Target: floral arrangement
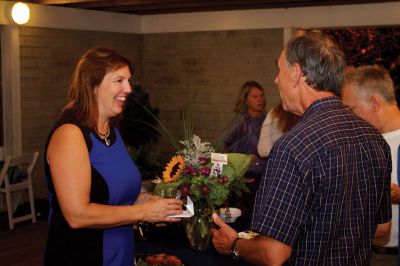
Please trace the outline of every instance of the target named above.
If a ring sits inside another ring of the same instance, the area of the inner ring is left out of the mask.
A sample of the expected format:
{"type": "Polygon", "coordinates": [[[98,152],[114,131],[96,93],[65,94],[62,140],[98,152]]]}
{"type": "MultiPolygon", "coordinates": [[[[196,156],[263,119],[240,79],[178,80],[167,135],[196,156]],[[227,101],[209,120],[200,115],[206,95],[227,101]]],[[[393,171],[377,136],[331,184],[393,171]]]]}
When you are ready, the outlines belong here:
{"type": "Polygon", "coordinates": [[[181,197],[190,196],[195,206],[205,208],[211,208],[211,211],[215,211],[215,208],[225,204],[231,192],[233,192],[240,195],[242,191],[248,191],[248,188],[245,186],[243,176],[251,162],[251,156],[242,154],[227,154],[227,164],[220,169],[213,169],[213,165],[211,162],[211,154],[215,151],[211,143],[201,141],[200,137],[194,135],[190,138],[179,142],[184,146],[183,150],[178,151],[165,168],[163,175],[163,179],[157,185],[154,192],[160,194],[161,190],[176,189],[181,197]]]}
{"type": "MultiPolygon", "coordinates": [[[[183,123],[185,139],[177,143],[174,137],[164,124],[155,116],[153,116],[159,123],[159,125],[167,138],[177,151],[176,154],[166,166],[162,177],[154,189],[154,193],[163,197],[174,198],[179,198],[183,197],[183,202],[188,195],[194,204],[194,216],[182,220],[183,226],[187,237],[192,248],[200,251],[208,248],[211,237],[211,230],[214,224],[210,213],[216,212],[216,208],[228,203],[227,201],[229,196],[232,192],[240,196],[243,191],[250,192],[245,184],[243,176],[250,165],[252,159],[250,155],[229,153],[230,154],[222,154],[214,153],[215,148],[210,142],[204,142],[197,136],[193,134],[193,120],[190,105],[187,113],[183,113],[183,123]]],[[[142,105],[144,109],[151,113],[147,108],[142,105]]],[[[229,208],[226,209],[229,211],[225,214],[230,215],[229,208]]]]}
{"type": "Polygon", "coordinates": [[[162,253],[163,254],[151,255],[146,257],[145,260],[139,259],[137,263],[136,262],[136,266],[185,266],[182,262],[178,257],[169,255],[162,253]]]}

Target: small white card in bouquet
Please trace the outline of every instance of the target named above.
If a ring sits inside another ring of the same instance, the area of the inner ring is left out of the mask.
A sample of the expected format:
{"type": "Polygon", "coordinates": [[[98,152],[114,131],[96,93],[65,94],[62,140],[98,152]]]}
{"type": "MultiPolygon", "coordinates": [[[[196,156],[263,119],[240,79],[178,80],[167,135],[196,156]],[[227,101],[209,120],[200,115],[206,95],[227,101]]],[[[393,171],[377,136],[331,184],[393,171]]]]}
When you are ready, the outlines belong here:
{"type": "Polygon", "coordinates": [[[189,218],[193,216],[194,214],[194,208],[193,203],[189,196],[187,196],[187,204],[185,205],[186,209],[186,210],[183,211],[182,214],[176,215],[172,215],[167,217],[178,218],[189,218]]]}
{"type": "Polygon", "coordinates": [[[213,165],[212,164],[211,174],[213,174],[219,176],[222,172],[223,166],[229,163],[228,162],[227,154],[215,153],[211,153],[211,162],[213,165]]]}

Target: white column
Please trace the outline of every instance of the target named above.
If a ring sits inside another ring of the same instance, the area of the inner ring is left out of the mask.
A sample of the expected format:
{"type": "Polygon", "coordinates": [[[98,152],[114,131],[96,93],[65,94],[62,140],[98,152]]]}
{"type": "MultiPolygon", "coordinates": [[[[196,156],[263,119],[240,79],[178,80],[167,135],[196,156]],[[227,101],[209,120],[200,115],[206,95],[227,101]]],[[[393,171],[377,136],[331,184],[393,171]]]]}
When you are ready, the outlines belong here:
{"type": "Polygon", "coordinates": [[[21,124],[21,104],[20,81],[20,62],[19,29],[17,25],[3,25],[1,28],[1,51],[2,83],[3,113],[4,146],[4,155],[20,154],[22,151],[21,124]]]}
{"type": "Polygon", "coordinates": [[[283,47],[285,47],[285,46],[290,39],[295,36],[295,34],[296,30],[294,28],[290,27],[284,27],[283,38],[283,47]]]}

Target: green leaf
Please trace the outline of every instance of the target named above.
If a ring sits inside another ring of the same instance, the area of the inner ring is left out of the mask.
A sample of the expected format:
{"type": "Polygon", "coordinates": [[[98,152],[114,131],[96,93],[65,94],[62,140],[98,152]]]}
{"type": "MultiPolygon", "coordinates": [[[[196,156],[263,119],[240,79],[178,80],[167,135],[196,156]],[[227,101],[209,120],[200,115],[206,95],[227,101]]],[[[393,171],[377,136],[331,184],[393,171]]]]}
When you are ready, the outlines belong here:
{"type": "Polygon", "coordinates": [[[233,179],[235,178],[236,174],[236,172],[233,167],[229,164],[228,165],[224,165],[221,173],[222,177],[224,175],[229,177],[233,179]]]}
{"type": "Polygon", "coordinates": [[[228,165],[232,167],[235,173],[235,176],[238,177],[242,177],[245,173],[250,165],[252,159],[250,155],[235,153],[228,153],[228,165]]]}

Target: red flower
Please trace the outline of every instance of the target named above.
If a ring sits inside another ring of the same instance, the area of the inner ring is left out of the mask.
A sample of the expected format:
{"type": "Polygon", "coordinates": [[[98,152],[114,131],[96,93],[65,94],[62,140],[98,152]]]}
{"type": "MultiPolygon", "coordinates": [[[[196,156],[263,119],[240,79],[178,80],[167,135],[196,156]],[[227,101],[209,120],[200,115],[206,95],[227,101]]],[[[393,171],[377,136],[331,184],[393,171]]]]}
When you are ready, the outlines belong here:
{"type": "Polygon", "coordinates": [[[210,187],[207,185],[201,185],[200,190],[202,194],[206,195],[210,193],[211,191],[210,187]]]}
{"type": "Polygon", "coordinates": [[[153,255],[146,257],[145,262],[150,266],[179,266],[183,265],[181,260],[177,257],[175,256],[171,256],[164,253],[160,253],[162,254],[154,255],[153,255]]]}
{"type": "Polygon", "coordinates": [[[219,183],[222,184],[226,184],[224,183],[228,182],[229,178],[227,176],[223,175],[224,176],[220,176],[218,180],[219,183]]]}
{"type": "Polygon", "coordinates": [[[199,164],[202,165],[206,165],[208,163],[209,159],[206,157],[199,157],[199,164]]]}
{"type": "Polygon", "coordinates": [[[205,176],[209,176],[211,172],[211,169],[207,167],[203,167],[205,168],[200,169],[200,174],[205,176]]]}
{"type": "Polygon", "coordinates": [[[186,195],[190,194],[190,185],[186,183],[184,183],[180,186],[181,196],[183,197],[188,196],[186,195]]]}
{"type": "Polygon", "coordinates": [[[184,176],[185,175],[189,175],[192,171],[192,165],[191,164],[187,164],[186,166],[185,164],[185,167],[183,171],[184,176]]]}

